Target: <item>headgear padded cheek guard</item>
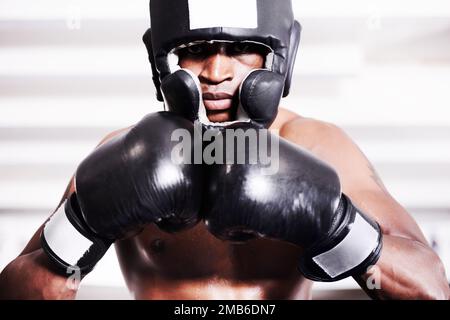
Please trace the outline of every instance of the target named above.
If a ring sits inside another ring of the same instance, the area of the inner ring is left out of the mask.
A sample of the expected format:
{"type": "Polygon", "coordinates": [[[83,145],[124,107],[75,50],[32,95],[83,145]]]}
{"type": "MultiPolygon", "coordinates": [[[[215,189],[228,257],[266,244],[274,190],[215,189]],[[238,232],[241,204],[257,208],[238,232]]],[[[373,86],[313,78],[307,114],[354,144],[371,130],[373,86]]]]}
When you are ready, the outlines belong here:
{"type": "Polygon", "coordinates": [[[188,70],[179,68],[172,60],[175,49],[200,41],[215,42],[233,42],[248,41],[266,46],[271,49],[270,57],[266,58],[267,69],[252,70],[241,85],[239,101],[238,120],[251,121],[263,127],[269,127],[276,117],[280,100],[289,94],[295,59],[300,40],[301,26],[294,19],[291,0],[247,0],[243,1],[229,0],[150,0],[151,27],[144,35],[143,40],[147,48],[153,74],[153,79],[157,92],[158,101],[164,101],[168,109],[182,114],[192,120],[199,120],[204,123],[209,124],[204,108],[198,77],[188,70]],[[206,17],[199,12],[199,7],[211,7],[206,17]],[[230,11],[230,4],[235,2],[227,21],[225,11],[230,11]]]}

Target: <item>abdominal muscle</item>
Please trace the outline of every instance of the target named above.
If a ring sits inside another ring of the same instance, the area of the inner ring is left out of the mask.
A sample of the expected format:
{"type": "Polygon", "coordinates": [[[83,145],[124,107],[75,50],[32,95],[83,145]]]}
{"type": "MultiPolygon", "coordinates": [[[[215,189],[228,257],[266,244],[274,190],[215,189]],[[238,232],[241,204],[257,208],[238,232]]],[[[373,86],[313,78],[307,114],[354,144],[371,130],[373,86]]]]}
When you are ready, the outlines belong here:
{"type": "Polygon", "coordinates": [[[310,299],[312,282],[301,276],[296,267],[300,249],[294,245],[267,239],[254,239],[242,244],[237,244],[217,239],[208,232],[202,221],[196,226],[189,230],[174,234],[165,233],[154,226],[148,226],[139,236],[117,242],[116,249],[122,271],[129,289],[136,299],[155,299],[159,300],[180,299],[222,299],[249,300],[272,299],[310,299]]]}

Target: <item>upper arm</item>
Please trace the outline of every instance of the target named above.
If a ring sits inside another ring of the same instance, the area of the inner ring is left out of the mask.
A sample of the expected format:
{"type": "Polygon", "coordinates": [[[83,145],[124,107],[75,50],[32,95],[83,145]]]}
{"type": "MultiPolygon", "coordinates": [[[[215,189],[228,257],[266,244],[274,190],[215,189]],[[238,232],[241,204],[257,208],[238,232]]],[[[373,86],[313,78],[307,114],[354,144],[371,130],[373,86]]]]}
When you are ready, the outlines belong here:
{"type": "Polygon", "coordinates": [[[339,175],[343,192],[351,198],[353,203],[362,211],[375,219],[380,225],[384,234],[386,234],[408,238],[426,244],[425,238],[417,224],[407,211],[395,200],[383,183],[372,164],[359,148],[346,133],[335,125],[310,119],[299,119],[288,124],[282,128],[280,135],[293,142],[307,149],[316,156],[333,167],[339,175]]]}
{"type": "MultiPolygon", "coordinates": [[[[19,255],[24,255],[32,252],[37,250],[41,248],[40,239],[40,235],[45,224],[50,217],[38,228],[38,229],[27,244],[23,250],[19,255]]],[[[53,212],[52,215],[56,213],[56,212],[65,201],[75,190],[74,176],[72,176],[69,182],[59,203],[56,208],[53,212]]],[[[98,144],[96,148],[107,142],[115,136],[129,129],[130,128],[125,128],[118,130],[114,131],[106,135],[98,144]]]]}

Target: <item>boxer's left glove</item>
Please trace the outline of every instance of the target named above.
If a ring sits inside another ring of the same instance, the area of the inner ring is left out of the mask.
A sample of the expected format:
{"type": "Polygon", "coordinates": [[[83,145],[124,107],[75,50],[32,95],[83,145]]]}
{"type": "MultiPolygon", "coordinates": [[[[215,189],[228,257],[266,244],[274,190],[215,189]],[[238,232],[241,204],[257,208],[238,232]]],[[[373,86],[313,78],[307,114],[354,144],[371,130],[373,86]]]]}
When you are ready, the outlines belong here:
{"type": "Polygon", "coordinates": [[[75,176],[75,191],[57,213],[52,216],[46,224],[41,235],[42,247],[59,271],[65,274],[70,270],[79,270],[84,275],[91,271],[114,241],[142,229],[146,225],[155,223],[165,231],[172,232],[193,226],[198,221],[202,183],[201,166],[193,164],[191,159],[184,159],[180,153],[174,152],[175,142],[170,140],[174,130],[181,129],[187,130],[192,136],[194,128],[191,122],[167,111],[149,115],[132,128],[95,149],[77,168],[75,176]]]}
{"type": "MultiPolygon", "coordinates": [[[[235,143],[233,147],[225,145],[224,152],[234,151],[234,157],[244,159],[246,163],[237,161],[207,166],[207,186],[205,194],[205,211],[207,228],[218,238],[240,242],[259,236],[290,242],[304,249],[299,262],[299,269],[307,278],[317,281],[335,281],[351,276],[357,276],[365,273],[367,269],[378,261],[382,247],[382,234],[379,224],[354,206],[349,198],[341,192],[340,180],[335,170],[300,147],[270,133],[261,135],[261,130],[249,124],[241,124],[235,128],[243,131],[241,137],[249,138],[249,145],[235,143]],[[268,157],[264,160],[258,157],[266,152],[268,157]],[[271,169],[267,168],[270,163],[271,169]]],[[[219,141],[232,142],[234,138],[222,137],[219,141]]],[[[229,135],[230,131],[223,131],[218,134],[229,135]]]]}

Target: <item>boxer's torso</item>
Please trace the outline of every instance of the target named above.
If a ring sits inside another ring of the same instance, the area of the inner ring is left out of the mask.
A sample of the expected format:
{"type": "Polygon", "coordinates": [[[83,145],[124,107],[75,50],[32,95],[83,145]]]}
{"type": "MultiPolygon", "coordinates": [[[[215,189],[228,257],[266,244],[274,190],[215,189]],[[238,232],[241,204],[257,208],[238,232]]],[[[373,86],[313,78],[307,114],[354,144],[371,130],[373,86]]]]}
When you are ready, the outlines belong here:
{"type": "Polygon", "coordinates": [[[155,226],[149,226],[138,236],[116,243],[116,249],[123,273],[128,286],[137,299],[265,299],[310,298],[310,283],[302,277],[296,269],[297,259],[300,253],[299,249],[292,245],[276,241],[257,239],[244,244],[234,244],[216,239],[207,230],[202,222],[192,229],[175,234],[169,234],[161,231],[155,226]]]}
{"type": "MultiPolygon", "coordinates": [[[[189,230],[173,234],[163,232],[153,225],[146,227],[144,231],[137,236],[116,243],[116,250],[127,285],[137,299],[310,299],[312,283],[301,276],[296,267],[301,248],[284,242],[265,239],[255,239],[243,244],[235,244],[217,239],[208,232],[202,221],[196,226],[189,230]]],[[[278,130],[285,123],[298,116],[282,109],[271,129],[278,130]]]]}

